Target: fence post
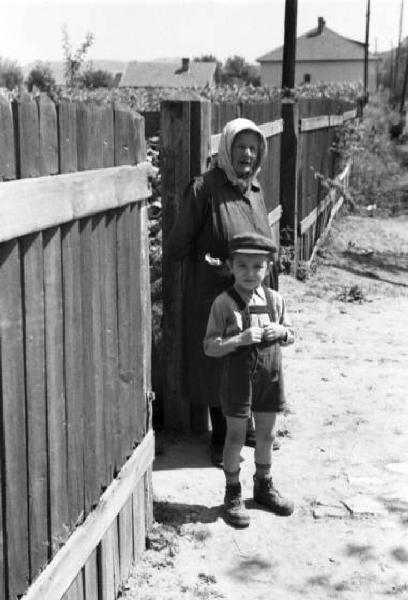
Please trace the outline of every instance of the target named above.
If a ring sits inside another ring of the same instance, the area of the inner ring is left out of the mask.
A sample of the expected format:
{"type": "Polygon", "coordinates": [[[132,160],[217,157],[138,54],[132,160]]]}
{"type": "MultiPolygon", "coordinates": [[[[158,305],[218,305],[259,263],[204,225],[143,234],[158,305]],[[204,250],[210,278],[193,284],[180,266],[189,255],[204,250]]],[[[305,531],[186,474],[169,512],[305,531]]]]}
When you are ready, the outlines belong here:
{"type": "Polygon", "coordinates": [[[298,154],[300,149],[299,140],[299,108],[297,102],[291,98],[284,98],[282,101],[282,116],[284,128],[282,133],[281,144],[280,190],[280,202],[282,207],[281,230],[287,227],[293,242],[295,249],[295,263],[297,259],[298,208],[298,196],[299,176],[298,169],[300,162],[298,154]]]}
{"type": "Polygon", "coordinates": [[[183,348],[183,313],[184,279],[185,263],[172,263],[168,258],[166,251],[166,243],[179,209],[184,190],[192,178],[205,170],[210,146],[211,105],[209,101],[202,99],[196,100],[178,100],[164,101],[161,105],[161,162],[162,184],[163,286],[163,359],[164,363],[163,384],[163,419],[166,427],[182,430],[206,430],[208,425],[207,407],[194,406],[191,410],[191,402],[186,393],[183,348]]]}

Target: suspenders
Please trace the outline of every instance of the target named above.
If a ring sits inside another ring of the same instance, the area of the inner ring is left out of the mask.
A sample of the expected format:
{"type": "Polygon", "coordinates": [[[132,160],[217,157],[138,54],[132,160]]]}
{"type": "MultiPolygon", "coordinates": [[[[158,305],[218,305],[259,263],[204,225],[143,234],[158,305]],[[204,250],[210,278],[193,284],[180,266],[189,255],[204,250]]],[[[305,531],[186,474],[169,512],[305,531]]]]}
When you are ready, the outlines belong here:
{"type": "Polygon", "coordinates": [[[267,312],[272,322],[276,322],[276,313],[270,295],[267,290],[266,286],[262,286],[264,291],[266,300],[266,306],[267,310],[265,310],[265,305],[253,306],[248,306],[232,285],[231,287],[226,290],[229,295],[236,303],[243,317],[243,329],[250,327],[250,314],[263,314],[267,312]]]}

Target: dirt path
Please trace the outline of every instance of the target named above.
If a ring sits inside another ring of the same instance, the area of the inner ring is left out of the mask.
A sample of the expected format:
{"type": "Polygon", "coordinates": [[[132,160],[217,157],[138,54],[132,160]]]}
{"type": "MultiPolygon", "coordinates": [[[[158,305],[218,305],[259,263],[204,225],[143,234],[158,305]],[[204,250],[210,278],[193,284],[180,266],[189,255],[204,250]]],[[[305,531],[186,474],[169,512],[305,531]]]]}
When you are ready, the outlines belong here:
{"type": "Polygon", "coordinates": [[[280,420],[281,449],[274,454],[274,476],[279,488],[294,499],[297,509],[291,518],[279,518],[256,507],[252,501],[253,449],[244,448],[242,467],[243,488],[252,519],[249,529],[241,531],[230,528],[220,516],[224,484],[223,473],[209,465],[206,439],[165,440],[165,452],[155,460],[154,484],[156,524],[150,538],[151,547],[127,584],[126,600],[213,598],[264,600],[328,599],[357,600],[408,596],[408,216],[386,219],[349,216],[338,220],[320,254],[317,270],[304,284],[288,276],[281,277],[281,290],[287,300],[298,335],[297,344],[285,350],[286,385],[292,412],[280,420]]]}

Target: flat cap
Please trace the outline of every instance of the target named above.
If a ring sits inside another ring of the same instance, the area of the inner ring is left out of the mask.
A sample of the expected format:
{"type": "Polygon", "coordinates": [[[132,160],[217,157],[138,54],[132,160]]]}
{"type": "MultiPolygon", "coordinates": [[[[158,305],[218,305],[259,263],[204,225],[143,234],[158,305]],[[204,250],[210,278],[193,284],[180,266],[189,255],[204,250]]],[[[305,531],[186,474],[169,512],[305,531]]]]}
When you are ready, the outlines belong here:
{"type": "Polygon", "coordinates": [[[255,254],[269,254],[276,252],[276,248],[270,238],[254,232],[248,232],[235,235],[231,240],[229,244],[229,250],[230,254],[236,253],[255,254]]]}

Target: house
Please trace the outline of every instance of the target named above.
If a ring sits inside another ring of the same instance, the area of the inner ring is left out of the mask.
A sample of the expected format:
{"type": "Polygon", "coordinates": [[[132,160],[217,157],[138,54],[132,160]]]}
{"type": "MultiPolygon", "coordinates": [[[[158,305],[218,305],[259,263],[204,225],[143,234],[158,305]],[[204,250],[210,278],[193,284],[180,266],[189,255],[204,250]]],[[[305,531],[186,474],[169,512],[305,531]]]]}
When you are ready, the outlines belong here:
{"type": "Polygon", "coordinates": [[[182,58],[180,62],[140,62],[136,61],[128,63],[127,67],[120,81],[119,87],[176,88],[202,88],[208,86],[213,86],[215,82],[215,78],[216,62],[200,62],[192,61],[188,58],[182,58]]]}
{"type": "MultiPolygon", "coordinates": [[[[365,44],[344,37],[327,27],[323,17],[318,17],[318,23],[316,28],[297,38],[296,49],[295,84],[325,82],[364,82],[364,54],[365,44]]],[[[283,46],[271,51],[257,59],[261,66],[261,84],[270,87],[281,87],[282,75],[283,46]]],[[[375,90],[376,85],[378,58],[373,55],[369,55],[368,70],[368,90],[371,92],[375,90]]]]}

